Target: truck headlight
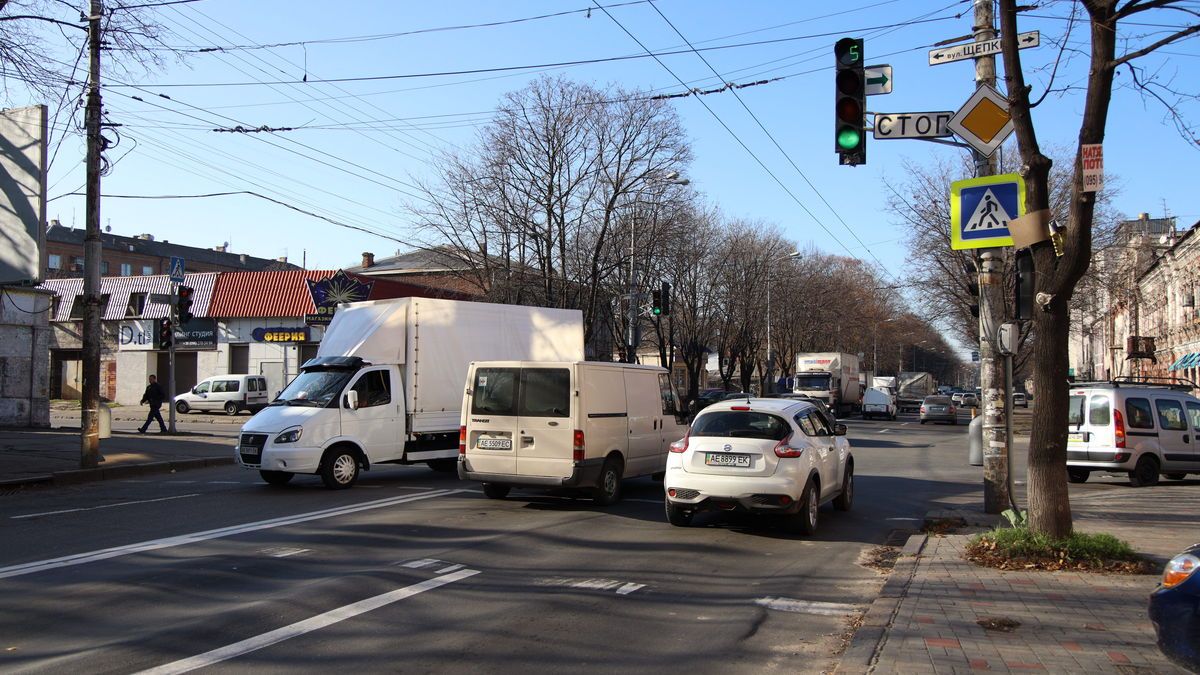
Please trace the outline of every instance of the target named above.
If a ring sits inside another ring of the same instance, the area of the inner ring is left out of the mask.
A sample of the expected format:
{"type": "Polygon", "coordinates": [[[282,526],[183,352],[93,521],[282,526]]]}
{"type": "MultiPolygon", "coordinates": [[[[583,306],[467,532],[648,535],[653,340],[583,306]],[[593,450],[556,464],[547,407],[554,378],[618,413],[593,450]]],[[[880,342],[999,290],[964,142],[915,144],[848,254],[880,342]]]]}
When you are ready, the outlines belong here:
{"type": "Polygon", "coordinates": [[[274,443],[279,444],[293,443],[298,441],[301,437],[302,433],[302,427],[297,426],[297,427],[290,428],[281,433],[274,439],[274,443]]]}

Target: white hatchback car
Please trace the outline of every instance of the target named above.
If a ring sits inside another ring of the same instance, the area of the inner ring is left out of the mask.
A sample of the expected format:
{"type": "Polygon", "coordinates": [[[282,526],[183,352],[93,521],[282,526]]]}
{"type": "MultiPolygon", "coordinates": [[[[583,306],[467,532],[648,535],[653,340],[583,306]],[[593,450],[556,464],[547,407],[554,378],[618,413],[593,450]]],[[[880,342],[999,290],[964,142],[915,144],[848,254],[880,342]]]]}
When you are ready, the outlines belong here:
{"type": "Polygon", "coordinates": [[[852,506],[854,461],[843,424],[833,424],[817,407],[806,401],[781,399],[740,399],[712,404],[697,415],[684,438],[670,445],[664,482],[667,521],[676,526],[689,526],[695,513],[707,510],[784,515],[784,527],[791,532],[810,534],[816,530],[819,505],[832,500],[837,510],[848,511],[852,506]]]}

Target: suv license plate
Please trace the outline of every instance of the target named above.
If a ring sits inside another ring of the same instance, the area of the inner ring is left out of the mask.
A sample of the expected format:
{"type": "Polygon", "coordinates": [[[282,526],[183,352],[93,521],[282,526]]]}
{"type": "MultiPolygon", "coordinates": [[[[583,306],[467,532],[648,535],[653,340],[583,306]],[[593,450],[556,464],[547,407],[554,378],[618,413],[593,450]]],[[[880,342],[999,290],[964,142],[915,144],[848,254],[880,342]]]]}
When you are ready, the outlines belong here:
{"type": "Polygon", "coordinates": [[[706,465],[715,466],[745,467],[747,468],[751,466],[751,459],[749,455],[745,454],[719,453],[706,453],[705,461],[706,465]]]}
{"type": "Polygon", "coordinates": [[[478,440],[477,447],[481,449],[487,449],[510,450],[512,446],[512,442],[511,439],[503,438],[484,438],[478,440]]]}

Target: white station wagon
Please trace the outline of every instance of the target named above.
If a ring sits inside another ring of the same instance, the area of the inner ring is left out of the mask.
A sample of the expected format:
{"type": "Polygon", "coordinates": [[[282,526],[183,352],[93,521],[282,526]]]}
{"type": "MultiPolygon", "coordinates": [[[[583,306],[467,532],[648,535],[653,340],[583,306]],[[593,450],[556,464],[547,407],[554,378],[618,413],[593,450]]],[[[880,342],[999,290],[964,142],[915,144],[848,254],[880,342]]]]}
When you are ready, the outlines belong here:
{"type": "Polygon", "coordinates": [[[816,406],[804,401],[780,399],[740,399],[715,403],[698,414],[684,438],[671,445],[664,479],[666,516],[671,525],[688,526],[696,513],[704,510],[782,515],[784,528],[791,532],[810,535],[816,530],[819,505],[832,501],[837,510],[846,511],[852,507],[854,461],[844,425],[832,423],[816,406]]]}

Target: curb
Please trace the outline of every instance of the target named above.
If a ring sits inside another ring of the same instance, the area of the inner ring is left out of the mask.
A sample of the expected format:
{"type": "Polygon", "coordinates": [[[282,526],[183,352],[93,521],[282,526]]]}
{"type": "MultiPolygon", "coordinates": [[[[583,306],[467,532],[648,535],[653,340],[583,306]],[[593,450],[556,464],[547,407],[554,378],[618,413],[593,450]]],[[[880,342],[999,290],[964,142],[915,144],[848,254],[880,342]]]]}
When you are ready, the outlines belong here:
{"type": "Polygon", "coordinates": [[[911,535],[902,549],[894,567],[878,596],[871,604],[860,627],[856,630],[850,644],[840,657],[835,673],[857,674],[869,672],[880,651],[902,601],[907,594],[922,551],[928,539],[928,534],[922,533],[911,535]]]}
{"type": "Polygon", "coordinates": [[[11,488],[47,484],[56,486],[73,485],[89,482],[118,479],[136,476],[166,473],[234,464],[234,457],[210,457],[141,463],[124,464],[105,467],[54,472],[50,474],[10,479],[0,480],[0,487],[11,488]]]}

